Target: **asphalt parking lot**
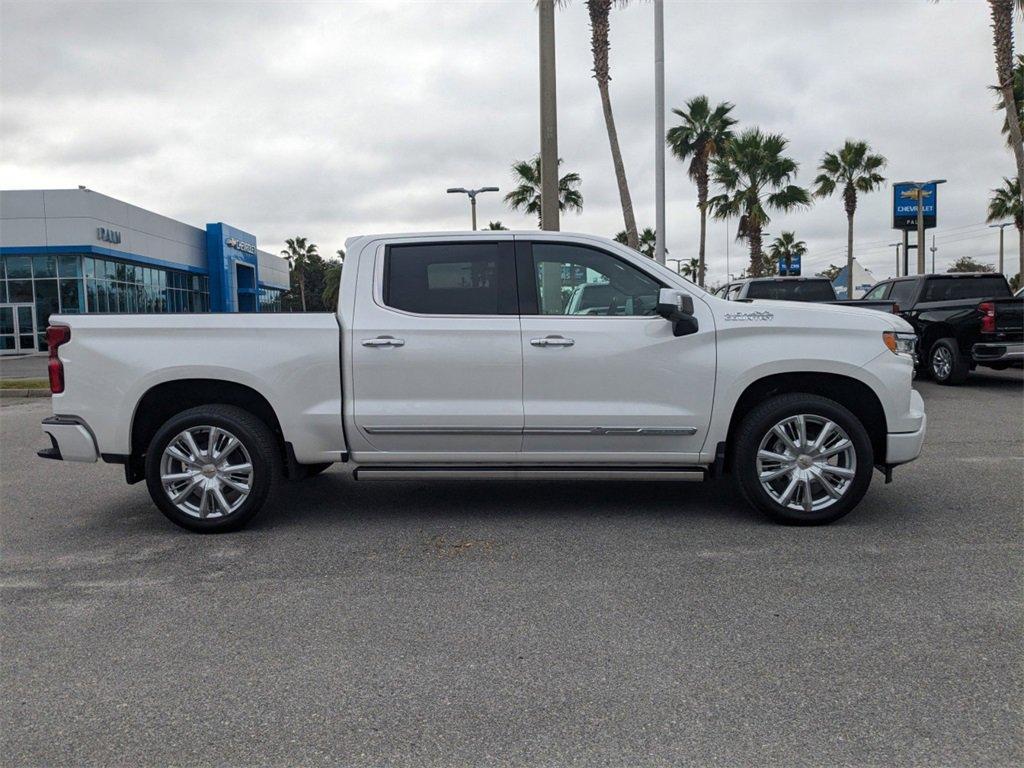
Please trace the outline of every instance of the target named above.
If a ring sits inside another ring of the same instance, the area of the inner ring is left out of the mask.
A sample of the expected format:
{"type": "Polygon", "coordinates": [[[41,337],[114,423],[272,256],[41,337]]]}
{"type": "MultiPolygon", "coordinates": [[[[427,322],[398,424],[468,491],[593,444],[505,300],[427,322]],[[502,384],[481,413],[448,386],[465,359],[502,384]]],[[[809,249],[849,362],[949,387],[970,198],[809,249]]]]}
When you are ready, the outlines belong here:
{"type": "Polygon", "coordinates": [[[1019,765],[1024,759],[1022,653],[1024,646],[1024,377],[1008,372],[977,374],[961,389],[919,383],[931,419],[924,454],[886,486],[878,473],[864,502],[847,518],[825,529],[777,528],[744,507],[729,485],[552,482],[354,484],[339,469],[294,485],[244,533],[204,538],[177,529],[152,507],[143,485],[125,486],[119,466],[55,464],[34,458],[49,400],[4,400],[0,406],[2,476],[2,762],[5,766],[80,765],[802,765],[1019,765]]]}

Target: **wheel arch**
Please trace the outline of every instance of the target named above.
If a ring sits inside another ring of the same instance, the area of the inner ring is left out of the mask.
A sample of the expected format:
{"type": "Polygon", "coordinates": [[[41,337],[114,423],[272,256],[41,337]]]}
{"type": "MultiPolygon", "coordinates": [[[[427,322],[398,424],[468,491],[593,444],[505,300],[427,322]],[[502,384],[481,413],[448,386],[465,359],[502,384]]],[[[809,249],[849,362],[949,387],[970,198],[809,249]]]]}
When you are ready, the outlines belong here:
{"type": "Polygon", "coordinates": [[[283,433],[279,419],[272,405],[261,393],[246,385],[231,381],[199,378],[185,378],[166,381],[156,384],[146,391],[138,401],[132,416],[130,435],[130,450],[126,470],[130,483],[144,478],[145,451],[154,434],[171,416],[193,407],[205,405],[233,405],[248,411],[265,423],[272,433],[281,451],[282,461],[288,473],[295,464],[293,455],[283,433]]]}
{"type": "Polygon", "coordinates": [[[876,464],[884,464],[887,447],[887,423],[882,403],[872,388],[862,381],[851,377],[832,373],[811,371],[807,372],[788,372],[769,375],[756,380],[747,386],[736,401],[727,430],[725,466],[726,470],[731,469],[736,434],[744,418],[754,407],[768,398],[781,394],[803,393],[817,395],[835,401],[849,410],[863,423],[870,437],[876,464]]]}

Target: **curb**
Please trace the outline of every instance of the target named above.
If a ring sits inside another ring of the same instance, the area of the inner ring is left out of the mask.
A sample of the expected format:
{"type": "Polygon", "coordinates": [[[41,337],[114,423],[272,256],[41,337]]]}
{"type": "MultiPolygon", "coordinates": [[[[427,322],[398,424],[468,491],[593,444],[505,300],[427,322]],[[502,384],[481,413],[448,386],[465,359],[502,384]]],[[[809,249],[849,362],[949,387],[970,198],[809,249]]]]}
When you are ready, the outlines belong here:
{"type": "Polygon", "coordinates": [[[0,389],[0,399],[15,398],[35,398],[50,397],[51,393],[49,389],[0,389]]]}

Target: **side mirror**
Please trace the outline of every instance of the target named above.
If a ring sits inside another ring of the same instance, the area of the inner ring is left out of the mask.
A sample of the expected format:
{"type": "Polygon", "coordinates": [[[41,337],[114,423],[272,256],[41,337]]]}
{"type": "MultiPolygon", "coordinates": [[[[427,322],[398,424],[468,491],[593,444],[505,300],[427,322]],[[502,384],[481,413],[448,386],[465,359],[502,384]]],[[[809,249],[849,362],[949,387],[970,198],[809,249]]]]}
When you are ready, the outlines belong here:
{"type": "Polygon", "coordinates": [[[692,297],[681,291],[664,288],[660,290],[656,313],[673,323],[673,335],[678,336],[689,335],[697,332],[700,327],[694,313],[694,306],[692,297]]]}

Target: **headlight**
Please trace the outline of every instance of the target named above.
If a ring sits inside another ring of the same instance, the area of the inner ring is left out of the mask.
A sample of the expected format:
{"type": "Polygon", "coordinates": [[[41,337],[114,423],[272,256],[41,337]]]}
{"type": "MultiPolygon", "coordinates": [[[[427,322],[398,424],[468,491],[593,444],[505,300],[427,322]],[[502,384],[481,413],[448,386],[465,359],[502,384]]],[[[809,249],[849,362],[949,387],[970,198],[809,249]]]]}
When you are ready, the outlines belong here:
{"type": "Polygon", "coordinates": [[[902,354],[913,357],[915,353],[917,336],[912,333],[888,332],[882,332],[883,340],[886,347],[895,354],[902,354]]]}

